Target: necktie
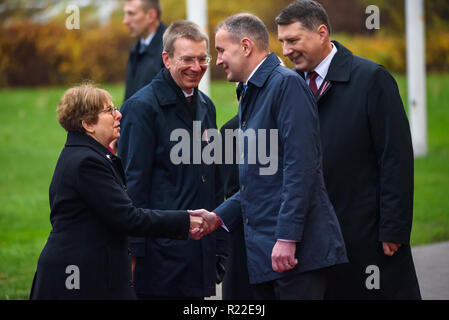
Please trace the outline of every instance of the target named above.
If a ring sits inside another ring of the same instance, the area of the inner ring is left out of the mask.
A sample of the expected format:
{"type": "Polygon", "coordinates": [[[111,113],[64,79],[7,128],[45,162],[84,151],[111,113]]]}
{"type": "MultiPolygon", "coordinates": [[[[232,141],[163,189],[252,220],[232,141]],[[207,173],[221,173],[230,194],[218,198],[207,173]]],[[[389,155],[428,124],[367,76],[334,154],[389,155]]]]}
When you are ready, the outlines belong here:
{"type": "Polygon", "coordinates": [[[143,54],[146,50],[148,47],[148,46],[142,43],[140,43],[139,54],[143,54]]]}
{"type": "Polygon", "coordinates": [[[312,90],[315,95],[318,90],[317,86],[316,81],[315,81],[318,76],[318,75],[315,71],[311,71],[313,72],[308,73],[307,77],[309,78],[309,86],[312,90]]]}
{"type": "Polygon", "coordinates": [[[245,83],[243,86],[243,96],[246,94],[248,87],[247,83],[246,85],[245,83]]]}
{"type": "Polygon", "coordinates": [[[196,104],[194,103],[192,103],[192,96],[187,96],[189,97],[186,97],[187,104],[187,108],[193,120],[194,119],[195,121],[196,113],[196,104]]]}
{"type": "Polygon", "coordinates": [[[248,85],[246,84],[242,84],[242,88],[240,97],[239,102],[240,103],[243,99],[247,91],[248,87],[248,85]]]}

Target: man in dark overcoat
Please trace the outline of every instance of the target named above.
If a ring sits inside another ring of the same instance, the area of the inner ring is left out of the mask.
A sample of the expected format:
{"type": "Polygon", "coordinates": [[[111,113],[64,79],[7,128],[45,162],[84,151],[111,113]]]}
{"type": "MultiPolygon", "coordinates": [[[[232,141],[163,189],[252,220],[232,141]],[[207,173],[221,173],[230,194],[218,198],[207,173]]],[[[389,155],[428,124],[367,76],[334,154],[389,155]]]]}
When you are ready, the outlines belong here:
{"type": "Polygon", "coordinates": [[[293,62],[298,73],[305,78],[314,94],[317,103],[320,120],[324,175],[327,189],[342,229],[350,263],[336,266],[329,273],[326,299],[420,299],[420,293],[409,243],[412,224],[413,200],[413,152],[409,126],[396,82],[385,68],[371,61],[355,56],[341,44],[330,40],[330,26],[326,12],[317,1],[301,0],[292,3],[282,10],[276,21],[278,25],[278,36],[283,45],[283,53],[293,62]]]}
{"type": "Polygon", "coordinates": [[[143,87],[151,82],[164,65],[161,57],[162,49],[162,36],[166,29],[165,24],[160,21],[161,11],[159,0],[126,0],[124,7],[125,16],[123,22],[129,29],[131,36],[137,38],[131,49],[128,60],[126,73],[125,96],[125,100],[132,96],[136,92],[143,87]]]}
{"type": "MultiPolygon", "coordinates": [[[[119,154],[123,161],[130,198],[137,204],[150,208],[191,208],[206,207],[212,209],[224,200],[217,164],[205,164],[201,156],[202,151],[207,147],[210,141],[200,138],[207,136],[207,130],[216,129],[216,118],[215,107],[211,100],[197,88],[210,60],[208,53],[209,38],[196,24],[186,21],[174,22],[167,30],[163,39],[164,44],[163,59],[165,66],[150,84],[140,90],[123,104],[122,109],[121,136],[119,142],[119,154]],[[179,149],[180,144],[186,148],[179,149]],[[199,161],[194,160],[199,156],[199,161]]],[[[159,238],[131,238],[130,243],[131,254],[135,259],[134,279],[137,296],[141,299],[199,299],[215,295],[216,283],[216,253],[225,254],[223,241],[217,243],[216,235],[212,234],[197,241],[191,239],[178,241],[159,238]]]]}
{"type": "MultiPolygon", "coordinates": [[[[249,282],[249,278],[247,264],[247,259],[243,224],[243,220],[240,218],[234,229],[229,233],[227,249],[228,256],[226,260],[226,270],[222,285],[222,296],[223,300],[250,300],[254,299],[254,295],[252,291],[252,287],[249,282]]],[[[232,143],[232,148],[228,147],[223,143],[222,154],[224,160],[220,168],[223,184],[224,195],[226,199],[235,194],[240,188],[239,181],[238,163],[234,162],[226,164],[226,157],[235,156],[238,152],[238,138],[233,136],[232,143]]],[[[226,136],[226,132],[234,132],[239,129],[239,120],[238,114],[224,124],[220,130],[223,140],[226,136]]],[[[238,88],[239,93],[236,95],[240,96],[243,85],[238,88]]]]}

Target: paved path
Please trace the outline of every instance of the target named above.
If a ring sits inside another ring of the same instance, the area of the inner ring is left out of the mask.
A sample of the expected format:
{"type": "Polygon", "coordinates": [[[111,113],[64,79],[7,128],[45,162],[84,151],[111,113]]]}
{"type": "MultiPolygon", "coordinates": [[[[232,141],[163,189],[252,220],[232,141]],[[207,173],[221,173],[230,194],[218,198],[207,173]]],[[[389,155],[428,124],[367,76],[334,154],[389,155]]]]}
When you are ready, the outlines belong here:
{"type": "MultiPolygon", "coordinates": [[[[422,297],[425,300],[449,300],[449,242],[444,242],[427,245],[413,247],[412,252],[414,260],[422,297]]],[[[221,284],[217,288],[217,295],[208,299],[215,300],[221,300],[221,284]]]]}
{"type": "Polygon", "coordinates": [[[449,300],[449,242],[444,242],[427,245],[413,247],[412,252],[414,260],[422,297],[425,300],[449,300]]]}

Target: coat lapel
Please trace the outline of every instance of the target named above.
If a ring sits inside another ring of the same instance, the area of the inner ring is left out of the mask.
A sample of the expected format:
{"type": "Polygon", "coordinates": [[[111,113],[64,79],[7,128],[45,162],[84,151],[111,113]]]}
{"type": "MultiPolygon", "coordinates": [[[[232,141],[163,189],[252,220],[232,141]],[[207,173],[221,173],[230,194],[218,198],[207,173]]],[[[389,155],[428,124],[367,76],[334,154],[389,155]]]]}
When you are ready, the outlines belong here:
{"type": "Polygon", "coordinates": [[[170,74],[169,70],[164,68],[161,72],[162,76],[155,81],[153,80],[154,92],[161,107],[174,106],[175,110],[176,117],[191,131],[193,131],[193,126],[192,122],[193,120],[187,109],[186,100],[181,90],[174,81],[170,74]]]}
{"type": "Polygon", "coordinates": [[[317,92],[315,96],[317,102],[329,91],[332,86],[332,85],[331,81],[328,80],[324,80],[320,88],[317,92]]]}
{"type": "Polygon", "coordinates": [[[332,41],[337,48],[337,52],[332,60],[325,80],[335,81],[342,82],[347,82],[350,80],[351,72],[353,57],[352,53],[346,48],[336,41],[332,41]]]}
{"type": "Polygon", "coordinates": [[[247,112],[251,112],[252,106],[252,102],[248,103],[247,95],[251,95],[251,101],[256,101],[258,93],[274,70],[280,64],[280,60],[274,53],[270,53],[265,60],[259,67],[252,77],[248,81],[248,86],[247,90],[243,95],[243,84],[237,87],[237,96],[239,100],[239,115],[241,120],[247,112]]]}
{"type": "Polygon", "coordinates": [[[183,101],[178,101],[176,104],[176,115],[187,127],[190,131],[193,131],[193,120],[191,116],[187,110],[187,107],[183,101]]]}
{"type": "Polygon", "coordinates": [[[208,111],[208,107],[206,102],[203,98],[199,93],[196,93],[196,99],[197,109],[196,107],[197,113],[197,118],[202,124],[205,123],[206,118],[208,111]]]}
{"type": "Polygon", "coordinates": [[[207,121],[207,116],[209,111],[207,102],[197,88],[193,89],[195,90],[192,101],[196,106],[196,117],[193,119],[187,108],[185,97],[181,90],[174,81],[167,69],[163,69],[161,78],[159,76],[151,83],[154,87],[154,92],[160,105],[162,108],[170,106],[174,107],[175,115],[188,130],[193,134],[193,121],[196,120],[201,121],[201,128],[203,134],[207,121]]]}
{"type": "MultiPolygon", "coordinates": [[[[324,96],[329,92],[332,87],[334,82],[347,82],[350,80],[350,76],[352,65],[353,56],[352,52],[336,41],[332,41],[337,48],[337,52],[331,62],[327,75],[319,89],[315,95],[317,102],[324,96]]],[[[303,71],[295,70],[303,79],[305,79],[305,75],[303,71]]]]}
{"type": "Polygon", "coordinates": [[[331,88],[333,82],[348,82],[350,79],[350,72],[351,74],[353,56],[351,52],[346,48],[336,41],[332,41],[337,48],[337,52],[332,60],[327,74],[320,88],[317,93],[316,97],[318,102],[331,88]]]}
{"type": "Polygon", "coordinates": [[[78,146],[82,146],[87,147],[91,149],[97,153],[102,157],[106,159],[110,166],[114,175],[120,184],[126,189],[125,176],[123,168],[120,159],[97,141],[85,134],[80,132],[68,132],[67,138],[66,147],[78,146]]]}
{"type": "Polygon", "coordinates": [[[153,52],[158,48],[162,46],[162,36],[166,29],[166,27],[164,23],[160,22],[160,23],[153,38],[150,43],[146,50],[149,53],[153,52]]]}

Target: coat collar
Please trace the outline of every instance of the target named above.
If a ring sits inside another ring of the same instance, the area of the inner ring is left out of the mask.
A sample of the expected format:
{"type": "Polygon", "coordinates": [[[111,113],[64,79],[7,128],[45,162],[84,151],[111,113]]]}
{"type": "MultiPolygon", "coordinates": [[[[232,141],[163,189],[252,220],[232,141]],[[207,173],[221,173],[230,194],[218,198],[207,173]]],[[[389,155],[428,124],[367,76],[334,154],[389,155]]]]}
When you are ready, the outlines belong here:
{"type": "MultiPolygon", "coordinates": [[[[191,116],[188,114],[186,103],[186,99],[181,89],[173,79],[168,69],[163,68],[154,79],[152,83],[154,95],[156,96],[160,107],[164,108],[169,106],[176,105],[176,112],[179,117],[191,130],[193,128],[191,116]]],[[[194,94],[192,97],[192,102],[197,104],[198,120],[203,122],[208,110],[208,105],[202,93],[196,88],[194,88],[194,94]]]]}
{"type": "MultiPolygon", "coordinates": [[[[348,82],[350,79],[351,70],[352,66],[353,56],[352,52],[338,42],[336,41],[332,41],[336,47],[338,51],[333,58],[324,82],[328,80],[331,81],[344,82],[348,82]]],[[[301,77],[305,79],[304,72],[294,69],[301,77]]]]}
{"type": "MultiPolygon", "coordinates": [[[[173,79],[168,69],[164,67],[158,74],[154,79],[152,84],[154,88],[154,93],[160,105],[161,106],[165,106],[175,104],[179,101],[184,101],[185,97],[180,87],[176,83],[173,79]]],[[[194,88],[194,94],[192,98],[193,100],[198,99],[201,103],[206,104],[204,97],[200,94],[198,88],[194,88]]]]}
{"type": "Polygon", "coordinates": [[[353,56],[352,52],[338,42],[336,41],[332,41],[338,50],[331,62],[326,79],[327,80],[341,82],[348,82],[350,79],[351,70],[352,66],[353,56]]]}
{"type": "MultiPolygon", "coordinates": [[[[166,25],[162,22],[161,21],[152,40],[149,45],[144,52],[149,53],[159,47],[162,47],[162,40],[163,34],[167,28],[166,25]]],[[[139,51],[141,44],[140,38],[135,41],[135,42],[131,49],[131,54],[135,54],[139,53],[139,51]]]]}
{"type": "Polygon", "coordinates": [[[106,158],[113,169],[113,173],[126,189],[126,184],[125,175],[120,158],[119,158],[114,154],[110,152],[108,148],[105,147],[91,137],[84,133],[71,131],[67,135],[67,140],[65,146],[67,147],[82,146],[87,147],[96,152],[102,157],[106,158]]]}
{"type": "MultiPolygon", "coordinates": [[[[251,82],[254,86],[261,88],[265,83],[272,72],[280,63],[279,59],[275,53],[270,53],[265,60],[259,67],[252,77],[248,81],[248,86],[251,82]]],[[[243,82],[238,84],[236,92],[237,96],[237,100],[239,100],[241,95],[243,91],[243,82]]]]}
{"type": "Polygon", "coordinates": [[[99,154],[103,157],[107,158],[110,162],[117,157],[112,153],[105,147],[97,141],[91,137],[84,133],[72,131],[67,133],[67,140],[65,145],[66,147],[79,146],[85,146],[93,150],[99,154]]]}
{"type": "Polygon", "coordinates": [[[270,53],[262,64],[257,70],[253,76],[249,79],[248,84],[251,83],[256,86],[258,87],[262,87],[274,69],[280,64],[280,60],[279,59],[276,55],[275,53],[270,53]]]}

